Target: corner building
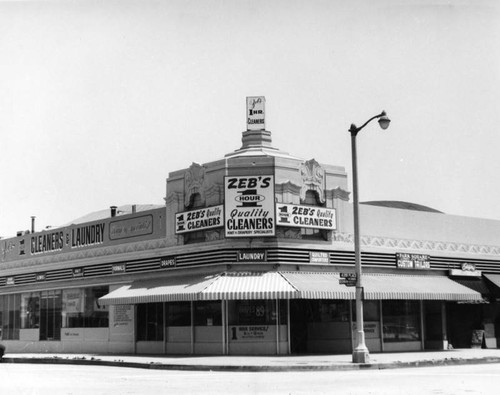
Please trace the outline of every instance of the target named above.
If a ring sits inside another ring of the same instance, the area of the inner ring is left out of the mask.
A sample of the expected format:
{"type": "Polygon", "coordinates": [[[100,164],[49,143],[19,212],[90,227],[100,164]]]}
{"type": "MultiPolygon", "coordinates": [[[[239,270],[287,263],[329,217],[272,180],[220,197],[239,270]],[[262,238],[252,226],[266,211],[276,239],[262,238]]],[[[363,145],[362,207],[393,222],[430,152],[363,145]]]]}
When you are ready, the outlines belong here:
{"type": "MultiPolygon", "coordinates": [[[[337,353],[352,353],[355,333],[355,310],[353,223],[345,168],[297,158],[272,146],[270,131],[265,130],[263,98],[248,98],[253,100],[241,147],[220,160],[169,173],[166,185],[165,207],[125,207],[88,217],[65,227],[39,232],[20,232],[16,237],[0,240],[0,322],[2,341],[9,352],[86,352],[160,354],[269,355],[337,353]]],[[[471,347],[497,348],[500,319],[498,303],[500,280],[500,221],[450,216],[424,207],[402,202],[373,202],[360,205],[366,343],[371,353],[471,347]]]]}

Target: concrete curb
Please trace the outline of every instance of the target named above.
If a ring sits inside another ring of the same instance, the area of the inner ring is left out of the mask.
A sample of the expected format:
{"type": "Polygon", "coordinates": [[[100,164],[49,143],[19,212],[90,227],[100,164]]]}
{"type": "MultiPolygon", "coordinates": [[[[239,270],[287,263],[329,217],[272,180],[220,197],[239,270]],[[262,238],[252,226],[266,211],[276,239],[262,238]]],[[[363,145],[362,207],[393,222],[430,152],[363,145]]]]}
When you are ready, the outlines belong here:
{"type": "Polygon", "coordinates": [[[375,370],[425,367],[451,366],[458,365],[500,363],[500,357],[466,358],[449,358],[434,360],[406,361],[400,361],[380,363],[356,364],[345,363],[331,364],[323,364],[319,365],[313,363],[301,365],[228,365],[169,364],[157,362],[144,363],[142,362],[129,362],[122,360],[108,361],[93,357],[89,358],[66,358],[56,357],[40,358],[6,357],[1,360],[2,363],[49,364],[84,365],[109,366],[146,369],[163,370],[202,371],[252,372],[283,372],[306,371],[332,371],[375,370]]]}

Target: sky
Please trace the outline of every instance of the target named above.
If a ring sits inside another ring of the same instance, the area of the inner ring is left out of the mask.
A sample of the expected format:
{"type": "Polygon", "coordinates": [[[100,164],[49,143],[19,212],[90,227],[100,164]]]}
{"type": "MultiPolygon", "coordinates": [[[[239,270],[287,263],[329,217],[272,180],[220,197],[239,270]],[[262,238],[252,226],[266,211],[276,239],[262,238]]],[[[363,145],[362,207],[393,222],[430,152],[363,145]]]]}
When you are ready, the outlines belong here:
{"type": "Polygon", "coordinates": [[[164,204],[168,173],[219,159],[241,147],[241,133],[246,129],[245,108],[247,96],[266,96],[266,129],[272,132],[273,146],[298,157],[344,167],[351,179],[350,123],[361,124],[384,109],[392,122],[383,132],[374,121],[357,136],[360,201],[401,200],[429,206],[449,214],[500,220],[500,3],[496,0],[445,1],[419,0],[340,1],[332,0],[278,0],[122,1],[0,1],[0,236],[10,237],[31,227],[31,216],[36,216],[36,230],[68,223],[86,214],[117,204],[164,204]]]}

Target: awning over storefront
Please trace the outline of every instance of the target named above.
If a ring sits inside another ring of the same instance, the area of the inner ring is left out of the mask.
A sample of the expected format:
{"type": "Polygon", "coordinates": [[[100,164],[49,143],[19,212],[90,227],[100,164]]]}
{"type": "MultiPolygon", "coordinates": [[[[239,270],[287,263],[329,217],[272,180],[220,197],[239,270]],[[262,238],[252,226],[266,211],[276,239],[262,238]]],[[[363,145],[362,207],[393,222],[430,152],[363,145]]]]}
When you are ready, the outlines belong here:
{"type": "Polygon", "coordinates": [[[484,279],[480,277],[478,278],[455,278],[454,276],[453,281],[454,281],[462,285],[482,294],[484,296],[488,296],[491,292],[486,283],[484,279]]]}
{"type": "MultiPolygon", "coordinates": [[[[177,301],[263,299],[355,299],[355,287],[348,287],[340,283],[340,274],[332,272],[223,272],[218,274],[167,278],[135,281],[131,284],[124,285],[99,299],[100,303],[107,305],[147,303],[177,301]]],[[[458,283],[445,276],[382,274],[363,274],[364,299],[369,300],[436,300],[470,302],[483,302],[482,293],[458,283]]]]}
{"type": "Polygon", "coordinates": [[[348,287],[339,283],[340,277],[339,273],[325,272],[281,272],[282,276],[298,291],[298,298],[305,299],[355,299],[355,287],[348,287]]]}
{"type": "MultiPolygon", "coordinates": [[[[364,291],[364,298],[368,300],[433,300],[483,302],[481,293],[460,284],[444,276],[405,275],[393,274],[377,274],[369,273],[363,275],[362,280],[364,291]]],[[[308,299],[355,299],[355,287],[348,287],[339,283],[340,273],[315,273],[293,272],[283,272],[282,274],[299,292],[299,298],[308,299]]]]}
{"type": "Polygon", "coordinates": [[[484,278],[489,281],[492,285],[490,285],[491,291],[490,295],[492,299],[496,300],[500,300],[500,274],[483,274],[484,278]]]}
{"type": "Polygon", "coordinates": [[[394,299],[395,300],[435,300],[473,302],[484,302],[481,293],[460,284],[444,276],[422,275],[402,275],[380,274],[368,274],[363,276],[364,295],[365,299],[378,300],[394,299]]]}
{"type": "Polygon", "coordinates": [[[98,299],[104,305],[131,304],[176,301],[213,300],[258,299],[286,299],[298,297],[298,293],[278,272],[224,272],[209,276],[197,276],[169,278],[135,281],[131,284],[125,285],[98,299]]]}
{"type": "Polygon", "coordinates": [[[220,276],[204,290],[201,293],[200,300],[218,300],[257,299],[283,299],[298,298],[298,291],[288,283],[279,272],[227,272],[220,276]]]}
{"type": "Polygon", "coordinates": [[[125,285],[98,299],[104,305],[132,304],[177,301],[186,301],[197,300],[199,293],[207,287],[218,278],[218,275],[210,275],[208,276],[195,276],[177,277],[156,279],[135,281],[131,284],[125,285]]]}
{"type": "Polygon", "coordinates": [[[500,274],[483,274],[483,276],[495,285],[500,288],[500,274]]]}

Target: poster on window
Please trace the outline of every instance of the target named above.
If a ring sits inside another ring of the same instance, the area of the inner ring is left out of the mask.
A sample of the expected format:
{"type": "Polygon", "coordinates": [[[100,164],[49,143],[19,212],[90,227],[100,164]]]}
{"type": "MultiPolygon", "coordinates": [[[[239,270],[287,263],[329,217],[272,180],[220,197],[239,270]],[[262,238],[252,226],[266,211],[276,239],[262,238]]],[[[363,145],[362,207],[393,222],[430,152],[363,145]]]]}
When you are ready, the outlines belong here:
{"type": "Polygon", "coordinates": [[[274,175],[264,175],[260,176],[225,176],[225,237],[250,237],[275,236],[275,209],[274,186],[274,175]]]}
{"type": "Polygon", "coordinates": [[[63,290],[63,297],[64,311],[67,313],[84,313],[84,289],[74,289],[72,290],[63,290]]]}

